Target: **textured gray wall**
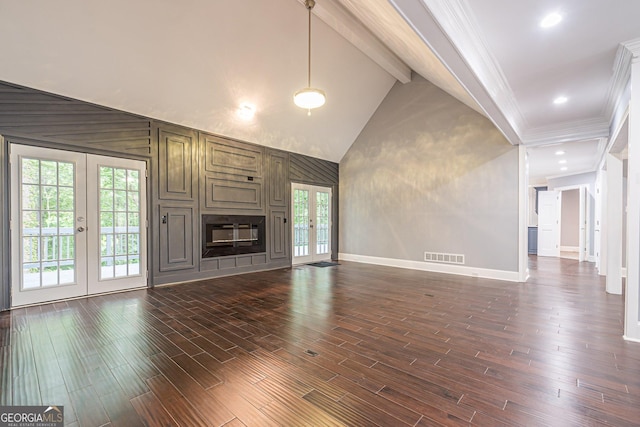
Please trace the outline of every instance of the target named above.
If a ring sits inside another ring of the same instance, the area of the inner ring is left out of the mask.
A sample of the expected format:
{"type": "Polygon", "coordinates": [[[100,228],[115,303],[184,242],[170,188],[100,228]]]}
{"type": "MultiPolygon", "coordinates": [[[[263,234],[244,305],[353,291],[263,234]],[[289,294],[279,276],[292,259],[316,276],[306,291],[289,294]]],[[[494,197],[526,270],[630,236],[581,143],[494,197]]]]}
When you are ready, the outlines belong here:
{"type": "Polygon", "coordinates": [[[340,253],[415,261],[422,261],[425,251],[464,254],[467,266],[508,271],[518,271],[518,148],[510,145],[491,122],[419,76],[414,76],[412,82],[404,85],[397,82],[340,163],[340,253]]]}

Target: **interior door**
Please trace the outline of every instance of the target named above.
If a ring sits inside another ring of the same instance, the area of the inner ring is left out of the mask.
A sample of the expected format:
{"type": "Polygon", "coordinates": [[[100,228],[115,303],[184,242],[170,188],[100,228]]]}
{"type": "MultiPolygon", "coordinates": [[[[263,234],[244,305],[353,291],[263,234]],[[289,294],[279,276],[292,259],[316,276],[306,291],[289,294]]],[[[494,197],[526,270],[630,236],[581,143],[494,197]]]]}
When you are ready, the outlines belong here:
{"type": "Polygon", "coordinates": [[[299,264],[322,261],[331,259],[331,188],[322,187],[300,184],[292,184],[292,211],[293,264],[299,264]]]}
{"type": "Polygon", "coordinates": [[[560,229],[559,222],[561,193],[554,191],[540,191],[538,194],[538,256],[554,256],[558,257],[560,254],[560,229]]]}
{"type": "Polygon", "coordinates": [[[146,194],[145,163],[141,162],[12,144],[11,149],[11,177],[12,181],[11,210],[12,307],[39,303],[137,287],[146,286],[146,194]]]}

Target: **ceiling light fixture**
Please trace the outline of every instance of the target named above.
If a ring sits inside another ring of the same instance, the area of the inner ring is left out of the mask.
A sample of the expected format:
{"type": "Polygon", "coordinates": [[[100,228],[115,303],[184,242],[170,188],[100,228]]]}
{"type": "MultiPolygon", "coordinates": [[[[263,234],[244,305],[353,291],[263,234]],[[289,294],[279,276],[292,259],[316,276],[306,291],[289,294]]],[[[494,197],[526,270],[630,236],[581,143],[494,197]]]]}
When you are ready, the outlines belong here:
{"type": "Polygon", "coordinates": [[[561,171],[565,171],[569,169],[565,166],[566,167],[561,167],[560,169],[561,171]]]}
{"type": "Polygon", "coordinates": [[[558,105],[566,103],[568,100],[568,98],[564,96],[560,96],[556,98],[555,98],[553,102],[554,104],[558,105]]]}
{"type": "Polygon", "coordinates": [[[562,21],[562,17],[559,13],[555,12],[553,12],[544,17],[542,21],[540,23],[540,27],[544,28],[548,28],[552,27],[556,25],[562,21]]]}
{"type": "Polygon", "coordinates": [[[558,163],[561,164],[566,164],[567,162],[567,160],[566,159],[562,159],[561,161],[560,159],[558,163]]]}
{"type": "Polygon", "coordinates": [[[325,92],[319,89],[311,87],[311,11],[315,5],[315,0],[306,0],[305,5],[308,11],[308,86],[298,91],[294,95],[294,102],[297,106],[308,110],[308,115],[311,115],[311,109],[319,107],[325,104],[326,98],[325,92]]]}
{"type": "Polygon", "coordinates": [[[242,119],[247,121],[252,120],[255,114],[255,108],[253,105],[246,103],[242,103],[244,104],[241,104],[237,111],[238,116],[242,119]]]}
{"type": "Polygon", "coordinates": [[[561,150],[559,150],[555,152],[555,155],[564,155],[565,153],[565,151],[561,150]]]}

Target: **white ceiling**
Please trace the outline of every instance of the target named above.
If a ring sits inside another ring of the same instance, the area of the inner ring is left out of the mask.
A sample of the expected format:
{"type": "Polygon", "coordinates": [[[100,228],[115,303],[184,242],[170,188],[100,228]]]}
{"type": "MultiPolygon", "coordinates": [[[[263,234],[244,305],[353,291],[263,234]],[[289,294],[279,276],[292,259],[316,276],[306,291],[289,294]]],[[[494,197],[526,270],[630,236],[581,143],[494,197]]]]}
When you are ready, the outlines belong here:
{"type": "Polygon", "coordinates": [[[529,146],[532,179],[594,171],[605,147],[617,99],[624,90],[614,67],[620,43],[640,39],[640,0],[317,0],[312,27],[312,85],[327,91],[327,104],[309,115],[292,104],[292,93],[306,85],[306,11],[301,0],[238,1],[186,0],[181,2],[150,0],[97,2],[82,0],[0,0],[0,79],[248,141],[339,162],[396,80],[407,82],[412,69],[492,120],[511,143],[529,146]],[[243,101],[256,105],[256,116],[250,122],[239,120],[234,112],[243,101]],[[556,27],[544,30],[538,24],[547,13],[556,11],[564,18],[556,27]],[[555,151],[564,150],[567,171],[561,171],[555,151]],[[569,102],[554,106],[552,100],[563,94],[569,102]]]}

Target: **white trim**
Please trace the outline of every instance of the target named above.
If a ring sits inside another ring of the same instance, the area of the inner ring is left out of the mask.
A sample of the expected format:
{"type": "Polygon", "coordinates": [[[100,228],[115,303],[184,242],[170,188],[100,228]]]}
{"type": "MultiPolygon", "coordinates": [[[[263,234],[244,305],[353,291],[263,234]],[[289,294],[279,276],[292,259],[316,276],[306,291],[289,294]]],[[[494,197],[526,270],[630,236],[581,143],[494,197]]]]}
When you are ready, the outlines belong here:
{"type": "MultiPolygon", "coordinates": [[[[623,339],[627,341],[633,342],[640,343],[640,339],[630,337],[626,335],[623,335],[623,339]]],[[[638,327],[640,330],[640,323],[639,321],[638,327]]]]}
{"type": "Polygon", "coordinates": [[[625,291],[625,307],[624,336],[633,339],[640,339],[640,266],[637,261],[640,257],[640,112],[638,108],[640,104],[640,60],[637,56],[632,59],[630,109],[629,121],[627,189],[627,243],[627,249],[626,253],[627,259],[632,261],[627,263],[627,277],[625,291]]]}
{"type": "Polygon", "coordinates": [[[333,208],[332,192],[332,188],[328,187],[292,182],[291,185],[290,213],[291,257],[292,266],[321,261],[330,261],[332,254],[332,240],[333,218],[330,216],[333,208]],[[308,229],[309,237],[308,235],[309,254],[302,256],[295,256],[295,194],[296,190],[300,190],[307,191],[309,195],[308,204],[308,209],[310,224],[308,229]],[[328,193],[329,229],[328,253],[320,254],[316,253],[317,247],[316,235],[314,227],[314,222],[317,226],[317,193],[328,193]]]}
{"type": "Polygon", "coordinates": [[[565,252],[573,252],[578,253],[580,249],[579,246],[560,246],[560,251],[565,252]]]}
{"type": "Polygon", "coordinates": [[[518,249],[519,253],[518,260],[518,282],[526,282],[529,276],[528,259],[528,223],[529,201],[529,181],[527,150],[523,145],[520,145],[518,153],[519,159],[519,185],[518,192],[519,196],[518,239],[518,249]]]}
{"type": "Polygon", "coordinates": [[[627,275],[627,268],[625,267],[621,267],[621,277],[626,279],[627,275]]]}
{"type": "Polygon", "coordinates": [[[469,29],[474,25],[469,23],[470,9],[459,0],[388,0],[396,10],[478,105],[484,113],[512,145],[518,145],[522,142],[519,135],[521,124],[521,115],[513,99],[513,94],[506,81],[499,67],[486,48],[469,29]]]}
{"type": "Polygon", "coordinates": [[[432,263],[428,262],[367,256],[362,255],[339,253],[339,260],[393,267],[416,270],[449,274],[466,276],[479,278],[499,280],[513,282],[519,282],[519,275],[517,271],[511,271],[497,270],[447,264],[432,263]]]}
{"type": "Polygon", "coordinates": [[[605,138],[608,137],[610,132],[608,119],[598,118],[558,124],[551,126],[528,129],[521,135],[524,144],[530,147],[534,146],[591,139],[605,138]]]}

